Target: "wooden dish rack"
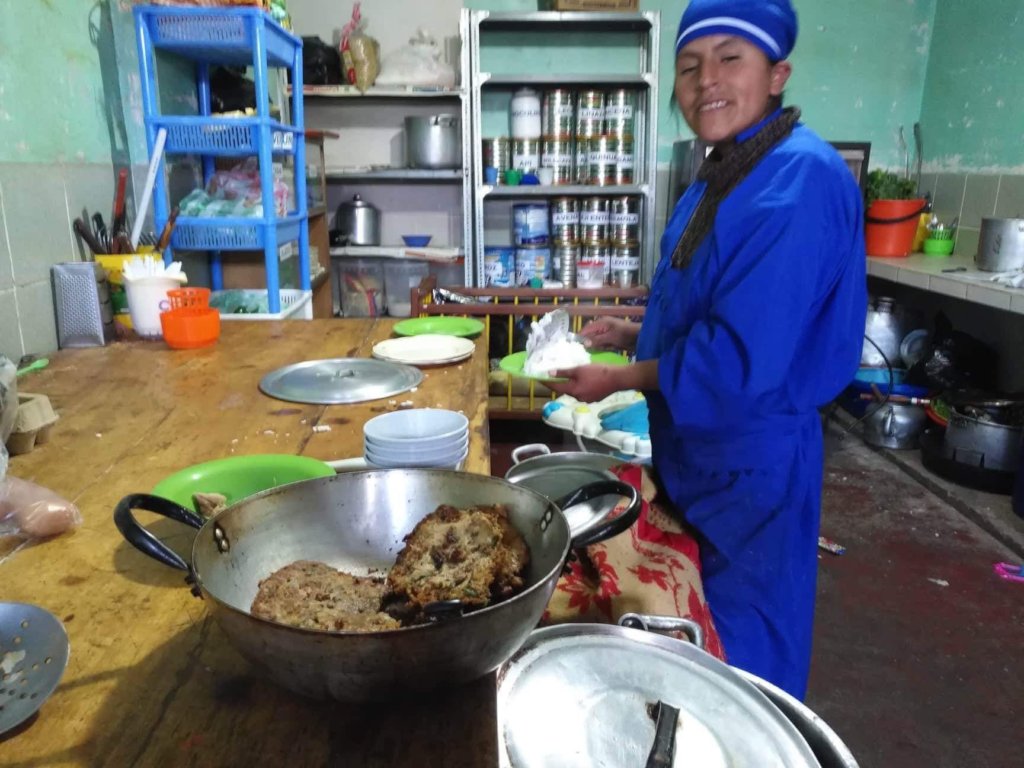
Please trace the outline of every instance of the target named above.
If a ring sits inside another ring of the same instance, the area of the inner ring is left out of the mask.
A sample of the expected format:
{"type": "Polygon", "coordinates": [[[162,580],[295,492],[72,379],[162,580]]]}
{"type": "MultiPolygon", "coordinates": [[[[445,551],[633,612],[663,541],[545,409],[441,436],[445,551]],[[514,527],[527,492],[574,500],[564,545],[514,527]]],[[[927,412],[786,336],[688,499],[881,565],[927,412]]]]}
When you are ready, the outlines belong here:
{"type": "MultiPolygon", "coordinates": [[[[450,292],[473,299],[479,303],[435,302],[436,277],[430,276],[411,289],[411,304],[417,316],[462,316],[479,318],[484,324],[487,348],[491,354],[491,335],[496,323],[505,323],[507,346],[502,355],[514,353],[514,327],[517,320],[526,317],[532,320],[556,308],[563,309],[573,317],[573,330],[577,332],[588,319],[600,316],[614,316],[641,319],[645,313],[648,290],[645,286],[623,289],[618,288],[582,289],[483,288],[445,287],[450,292]]],[[[540,418],[542,406],[556,395],[534,380],[514,378],[499,370],[491,370],[489,377],[489,414],[491,418],[502,419],[540,418]]]]}

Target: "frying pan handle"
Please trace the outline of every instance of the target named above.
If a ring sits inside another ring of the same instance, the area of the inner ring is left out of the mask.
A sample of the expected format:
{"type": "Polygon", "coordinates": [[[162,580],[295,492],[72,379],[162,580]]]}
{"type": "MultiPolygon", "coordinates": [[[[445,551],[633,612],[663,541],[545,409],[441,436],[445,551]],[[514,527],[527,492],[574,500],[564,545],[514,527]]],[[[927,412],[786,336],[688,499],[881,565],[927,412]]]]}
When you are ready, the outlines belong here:
{"type": "Polygon", "coordinates": [[[705,634],[703,629],[698,623],[688,619],[674,616],[652,615],[633,613],[622,614],[617,623],[624,627],[660,633],[677,632],[682,632],[687,635],[692,643],[702,650],[705,650],[705,634]]]}
{"type": "Polygon", "coordinates": [[[116,506],[113,514],[115,525],[129,543],[143,553],[167,565],[189,573],[188,581],[192,582],[194,574],[190,565],[138,522],[133,514],[132,509],[141,509],[159,514],[197,529],[202,528],[204,521],[196,514],[172,501],[155,495],[139,493],[129,495],[121,499],[116,506]]]}
{"type": "Polygon", "coordinates": [[[599,542],[619,534],[631,527],[638,518],[641,510],[641,499],[638,490],[631,485],[621,481],[606,480],[593,483],[580,487],[554,503],[562,509],[605,495],[618,495],[629,499],[629,504],[625,512],[613,519],[606,518],[600,525],[588,529],[583,533],[572,538],[571,547],[578,548],[599,542]]]}

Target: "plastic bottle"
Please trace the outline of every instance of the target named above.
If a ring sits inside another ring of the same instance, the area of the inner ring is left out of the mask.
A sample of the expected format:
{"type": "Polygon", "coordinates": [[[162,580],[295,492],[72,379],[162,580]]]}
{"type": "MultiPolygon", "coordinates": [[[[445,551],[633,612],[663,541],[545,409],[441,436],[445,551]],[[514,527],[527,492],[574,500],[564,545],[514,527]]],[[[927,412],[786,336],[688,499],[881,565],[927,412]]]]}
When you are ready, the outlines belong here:
{"type": "Polygon", "coordinates": [[[511,134],[513,139],[539,139],[541,135],[541,106],[539,93],[529,88],[523,88],[515,92],[510,107],[510,116],[511,134]]]}

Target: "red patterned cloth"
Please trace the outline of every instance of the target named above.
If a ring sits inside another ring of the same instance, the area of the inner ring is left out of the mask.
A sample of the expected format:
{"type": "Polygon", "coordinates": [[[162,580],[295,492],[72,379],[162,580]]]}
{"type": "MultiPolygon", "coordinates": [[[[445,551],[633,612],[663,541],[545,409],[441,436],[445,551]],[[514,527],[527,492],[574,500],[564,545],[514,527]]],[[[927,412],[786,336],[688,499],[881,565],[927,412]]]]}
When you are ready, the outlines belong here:
{"type": "Polygon", "coordinates": [[[642,510],[637,522],[626,532],[576,553],[570,562],[568,572],[561,577],[542,619],[543,623],[580,622],[614,622],[623,614],[633,612],[647,614],[678,616],[691,619],[702,626],[706,635],[706,650],[719,659],[724,659],[724,652],[703,594],[697,541],[663,508],[654,482],[646,468],[626,464],[612,470],[618,477],[638,489],[642,498],[642,510]]]}

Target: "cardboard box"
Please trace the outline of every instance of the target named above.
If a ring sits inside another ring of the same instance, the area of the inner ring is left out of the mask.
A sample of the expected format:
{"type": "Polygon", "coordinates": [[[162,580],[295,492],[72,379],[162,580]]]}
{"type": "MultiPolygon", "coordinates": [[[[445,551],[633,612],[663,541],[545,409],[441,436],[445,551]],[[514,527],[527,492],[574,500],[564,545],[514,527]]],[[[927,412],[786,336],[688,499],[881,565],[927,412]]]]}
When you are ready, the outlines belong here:
{"type": "Polygon", "coordinates": [[[556,11],[594,11],[607,12],[611,11],[626,12],[639,12],[639,0],[541,0],[542,9],[556,11]]]}

